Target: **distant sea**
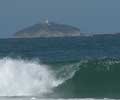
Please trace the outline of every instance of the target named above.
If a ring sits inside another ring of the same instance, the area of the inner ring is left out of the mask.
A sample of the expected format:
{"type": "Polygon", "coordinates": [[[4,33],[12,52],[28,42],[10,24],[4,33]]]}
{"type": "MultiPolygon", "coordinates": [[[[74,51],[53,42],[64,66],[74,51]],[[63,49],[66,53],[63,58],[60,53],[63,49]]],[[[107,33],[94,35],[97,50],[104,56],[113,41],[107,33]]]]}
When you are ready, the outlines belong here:
{"type": "Polygon", "coordinates": [[[120,99],[120,34],[114,35],[99,35],[84,37],[71,37],[49,38],[34,38],[24,39],[26,38],[20,39],[11,38],[7,39],[0,39],[0,100],[97,100],[111,100],[120,99]]]}

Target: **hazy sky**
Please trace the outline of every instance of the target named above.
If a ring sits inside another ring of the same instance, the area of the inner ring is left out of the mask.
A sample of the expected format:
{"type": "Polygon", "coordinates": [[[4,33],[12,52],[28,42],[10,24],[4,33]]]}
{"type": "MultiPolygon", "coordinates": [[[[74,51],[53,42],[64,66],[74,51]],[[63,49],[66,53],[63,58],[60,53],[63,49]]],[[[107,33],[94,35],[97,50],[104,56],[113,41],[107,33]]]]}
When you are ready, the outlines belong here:
{"type": "Polygon", "coordinates": [[[70,24],[71,25],[76,26],[81,29],[81,32],[120,32],[120,0],[0,0],[0,37],[8,37],[12,35],[16,31],[33,24],[38,23],[45,20],[46,19],[48,19],[55,22],[60,23],[70,24]]]}

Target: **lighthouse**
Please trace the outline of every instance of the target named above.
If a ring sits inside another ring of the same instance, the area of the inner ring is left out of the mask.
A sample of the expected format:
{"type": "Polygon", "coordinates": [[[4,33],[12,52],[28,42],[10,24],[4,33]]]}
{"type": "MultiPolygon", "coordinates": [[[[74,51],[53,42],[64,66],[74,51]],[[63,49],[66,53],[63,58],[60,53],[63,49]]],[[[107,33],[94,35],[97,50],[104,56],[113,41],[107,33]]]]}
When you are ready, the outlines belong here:
{"type": "Polygon", "coordinates": [[[49,24],[48,18],[46,21],[45,19],[45,23],[48,24],[49,24]]]}

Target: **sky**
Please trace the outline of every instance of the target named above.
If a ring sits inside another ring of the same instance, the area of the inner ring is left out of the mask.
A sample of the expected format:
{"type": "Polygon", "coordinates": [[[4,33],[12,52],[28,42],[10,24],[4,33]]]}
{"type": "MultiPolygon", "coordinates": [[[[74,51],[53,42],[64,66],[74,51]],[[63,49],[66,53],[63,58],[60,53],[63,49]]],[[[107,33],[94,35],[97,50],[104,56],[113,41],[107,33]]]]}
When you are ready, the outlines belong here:
{"type": "Polygon", "coordinates": [[[120,0],[0,0],[0,38],[5,37],[11,37],[15,32],[24,28],[40,22],[44,22],[47,18],[50,21],[58,23],[66,24],[75,26],[76,27],[80,28],[81,32],[92,32],[103,33],[101,32],[107,33],[120,32],[120,0]]]}

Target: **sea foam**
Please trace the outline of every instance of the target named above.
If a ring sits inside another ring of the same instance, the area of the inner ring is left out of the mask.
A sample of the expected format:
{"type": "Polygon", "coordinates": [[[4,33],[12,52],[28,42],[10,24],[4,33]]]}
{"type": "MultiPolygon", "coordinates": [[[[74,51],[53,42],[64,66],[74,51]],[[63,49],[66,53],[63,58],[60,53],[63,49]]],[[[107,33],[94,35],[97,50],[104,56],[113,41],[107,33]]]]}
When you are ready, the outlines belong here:
{"type": "Polygon", "coordinates": [[[52,92],[52,88],[53,88],[60,84],[59,81],[57,81],[52,71],[53,70],[50,70],[49,66],[41,64],[40,64],[36,61],[30,61],[18,59],[4,58],[2,59],[0,59],[0,96],[23,96],[38,95],[40,96],[44,94],[44,93],[48,93],[52,92]]]}

